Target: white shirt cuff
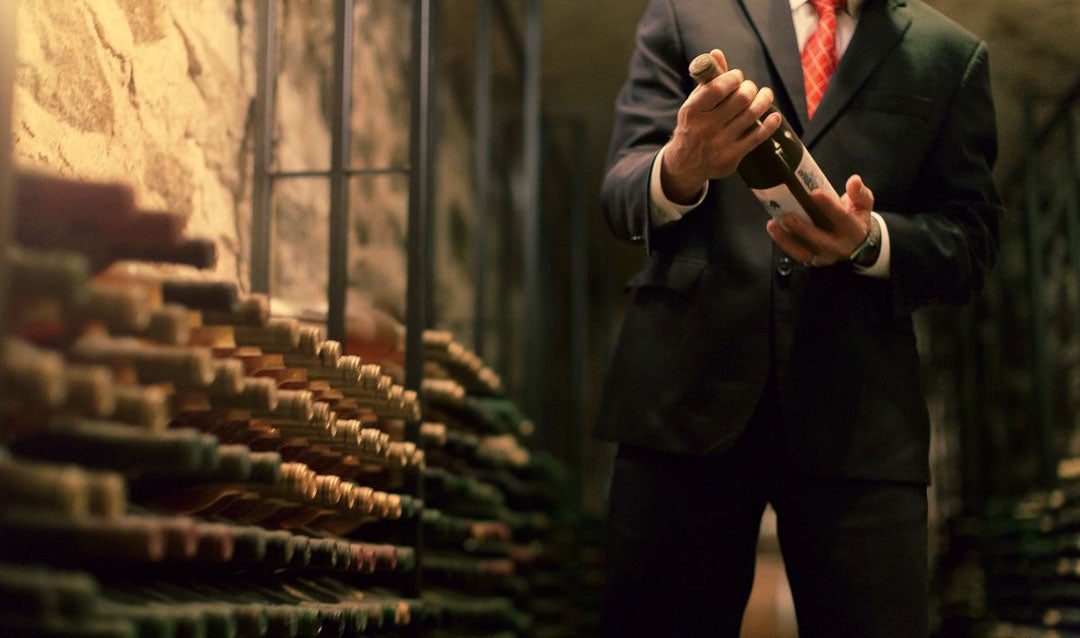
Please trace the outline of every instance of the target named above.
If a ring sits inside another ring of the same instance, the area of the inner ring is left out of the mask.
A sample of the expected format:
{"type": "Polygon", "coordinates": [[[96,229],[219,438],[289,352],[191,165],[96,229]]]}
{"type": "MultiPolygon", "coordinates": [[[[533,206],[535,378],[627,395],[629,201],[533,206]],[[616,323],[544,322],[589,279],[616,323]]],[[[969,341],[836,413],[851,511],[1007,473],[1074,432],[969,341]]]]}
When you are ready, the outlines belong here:
{"type": "Polygon", "coordinates": [[[707,181],[698,199],[690,205],[683,205],[670,201],[665,194],[662,187],[661,174],[662,160],[666,145],[657,154],[652,165],[650,180],[650,216],[654,226],[661,226],[681,219],[686,213],[700,205],[703,201],[708,191],[707,181]]]}
{"type": "Polygon", "coordinates": [[[882,279],[890,279],[891,267],[890,242],[888,228],[884,219],[877,212],[871,212],[871,214],[877,221],[881,230],[881,245],[877,261],[873,265],[866,267],[854,266],[854,271],[861,275],[882,279]]]}

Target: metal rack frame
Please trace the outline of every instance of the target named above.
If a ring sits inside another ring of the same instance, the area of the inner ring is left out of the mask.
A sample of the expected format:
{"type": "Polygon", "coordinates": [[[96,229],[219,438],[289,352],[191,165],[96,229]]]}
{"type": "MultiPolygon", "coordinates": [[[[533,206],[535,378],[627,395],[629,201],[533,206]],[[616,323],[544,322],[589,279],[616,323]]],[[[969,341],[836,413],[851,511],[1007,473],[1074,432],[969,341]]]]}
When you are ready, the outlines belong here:
{"type": "MultiPolygon", "coordinates": [[[[435,118],[434,91],[437,46],[435,40],[439,3],[432,0],[411,0],[413,10],[411,83],[410,166],[356,167],[351,165],[349,120],[351,115],[352,63],[352,29],[355,0],[335,0],[335,61],[333,93],[331,168],[324,170],[279,171],[273,168],[278,1],[272,0],[258,4],[257,26],[259,37],[257,46],[252,231],[250,281],[254,292],[270,293],[272,238],[271,200],[273,184],[279,180],[303,178],[328,178],[331,188],[327,334],[330,339],[343,340],[348,258],[349,179],[356,176],[403,175],[409,176],[409,228],[406,326],[409,333],[421,333],[431,319],[429,305],[422,313],[417,305],[428,305],[434,189],[435,118]]],[[[488,288],[487,245],[490,234],[490,194],[493,182],[492,151],[493,146],[492,37],[497,26],[506,32],[512,57],[521,64],[524,87],[523,135],[527,190],[519,211],[525,229],[521,246],[525,256],[525,295],[531,301],[525,315],[542,312],[541,295],[543,255],[537,229],[540,222],[542,159],[541,57],[542,33],[539,0],[525,0],[524,43],[518,38],[506,0],[477,0],[477,71],[475,85],[475,188],[477,206],[475,283],[477,291],[473,326],[475,350],[482,355],[481,337],[487,329],[486,292],[488,288]]],[[[530,343],[543,343],[538,322],[528,322],[530,343]]],[[[414,390],[409,372],[421,364],[406,365],[407,385],[414,390]]],[[[527,365],[545,352],[540,350],[525,358],[527,365]]]]}
{"type": "MultiPolygon", "coordinates": [[[[326,170],[273,171],[273,134],[277,72],[277,0],[258,3],[257,83],[255,113],[257,122],[254,146],[253,210],[251,264],[251,285],[254,292],[269,293],[272,249],[272,223],[270,205],[273,185],[277,180],[318,177],[327,178],[330,188],[327,331],[327,337],[344,343],[347,300],[350,202],[349,189],[351,178],[362,175],[406,175],[409,179],[407,304],[406,387],[420,392],[423,368],[423,331],[427,324],[427,281],[429,277],[429,232],[433,206],[434,151],[432,86],[435,65],[433,39],[433,0],[413,0],[411,73],[410,166],[398,167],[354,167],[351,155],[351,131],[355,0],[335,0],[334,75],[332,93],[330,169],[326,170]]],[[[420,421],[406,423],[406,438],[421,448],[420,421]]],[[[418,596],[422,584],[419,569],[404,586],[406,595],[418,596]]],[[[422,555],[422,539],[418,520],[410,531],[418,562],[422,555]]],[[[423,498],[421,477],[417,477],[409,487],[415,497],[423,498]]]]}
{"type": "Polygon", "coordinates": [[[474,82],[474,104],[473,123],[476,142],[474,152],[474,189],[476,221],[474,239],[475,272],[474,277],[473,343],[474,351],[480,356],[484,355],[484,335],[487,329],[487,250],[490,209],[489,205],[492,182],[493,109],[492,68],[493,0],[477,0],[476,47],[476,66],[474,82]]]}
{"type": "MultiPolygon", "coordinates": [[[[328,287],[327,336],[343,342],[345,334],[345,295],[347,288],[349,196],[349,180],[357,176],[407,175],[430,173],[432,166],[414,162],[413,166],[359,167],[351,166],[352,65],[355,0],[335,0],[334,75],[332,93],[330,169],[325,170],[273,171],[273,135],[277,74],[277,16],[278,0],[258,3],[257,26],[259,37],[257,50],[255,117],[252,240],[250,277],[253,292],[270,293],[272,241],[271,195],[274,182],[286,179],[309,178],[327,178],[330,189],[330,239],[328,267],[328,287]]],[[[415,42],[422,33],[430,33],[430,23],[413,26],[415,42]]],[[[432,106],[425,92],[425,101],[419,105],[426,119],[432,106]]],[[[422,77],[430,81],[430,59],[424,65],[422,77]]],[[[411,138],[417,134],[414,121],[411,138]]],[[[425,4],[419,0],[413,0],[414,5],[425,4]]]]}
{"type": "MultiPolygon", "coordinates": [[[[1057,480],[1057,465],[1060,460],[1059,428],[1068,421],[1068,416],[1056,413],[1051,388],[1057,377],[1053,369],[1056,360],[1050,346],[1053,319],[1046,307],[1048,289],[1047,282],[1051,241],[1063,235],[1065,239],[1064,268],[1080,283],[1080,180],[1075,119],[1080,101],[1080,80],[1040,130],[1035,123],[1035,105],[1029,101],[1024,108],[1025,138],[1027,142],[1023,165],[1007,182],[1022,190],[1024,237],[1031,345],[1029,369],[1033,391],[1032,417],[1036,435],[1041,487],[1051,487],[1057,480]],[[1043,148],[1060,141],[1063,148],[1054,165],[1042,156],[1043,148]]],[[[1073,303],[1071,332],[1080,336],[1080,303],[1073,303]]]]}
{"type": "Polygon", "coordinates": [[[542,49],[542,37],[539,0],[525,0],[524,61],[523,77],[524,109],[523,124],[525,188],[521,209],[522,235],[524,315],[525,333],[524,381],[522,395],[525,411],[541,424],[541,441],[551,445],[545,400],[550,394],[549,371],[550,349],[548,345],[549,304],[545,303],[545,285],[551,278],[543,276],[549,261],[544,259],[545,237],[544,219],[541,215],[542,205],[542,186],[541,179],[543,160],[541,63],[542,49]]]}
{"type": "Polygon", "coordinates": [[[1024,106],[1024,149],[1018,165],[1001,182],[1008,207],[1019,213],[1017,237],[1003,237],[1003,252],[1014,250],[1023,256],[1022,265],[1001,264],[979,303],[964,310],[954,332],[959,346],[955,362],[957,403],[963,446],[962,457],[965,509],[970,514],[980,514],[990,494],[1051,488],[1057,483],[1057,466],[1062,457],[1061,438],[1070,419],[1055,403],[1054,387],[1060,387],[1059,357],[1052,347],[1055,329],[1067,329],[1071,335],[1080,335],[1080,302],[1071,301],[1071,320],[1066,326],[1047,305],[1055,293],[1053,273],[1080,280],[1080,159],[1075,118],[1080,107],[1080,81],[1041,125],[1036,124],[1036,114],[1041,105],[1029,100],[1024,106]],[[1006,447],[1015,433],[1008,431],[1009,423],[1017,419],[1030,428],[1029,451],[1033,474],[1022,481],[1005,481],[995,469],[1018,461],[1006,447]],[[1023,365],[1002,360],[1001,343],[988,343],[983,324],[992,321],[990,335],[1015,342],[1015,331],[1026,333],[1028,343],[1023,365]],[[1022,408],[1016,407],[1016,390],[992,371],[1014,369],[1026,378],[1030,387],[1030,404],[1022,408]],[[1010,291],[1025,287],[1020,314],[1000,316],[1011,305],[1010,291]]]}
{"type": "MultiPolygon", "coordinates": [[[[405,387],[420,393],[423,373],[423,334],[432,318],[431,298],[436,139],[435,94],[439,0],[412,0],[411,65],[410,162],[408,166],[356,167],[351,164],[352,62],[355,0],[335,0],[334,73],[331,121],[331,162],[329,170],[278,171],[273,168],[274,119],[277,76],[277,0],[258,2],[253,197],[251,261],[250,276],[252,291],[269,294],[273,238],[271,206],[273,184],[280,179],[327,178],[330,188],[327,337],[344,343],[350,218],[349,181],[353,176],[404,175],[409,179],[407,258],[405,387]]],[[[495,17],[507,31],[513,55],[521,60],[524,77],[524,142],[528,193],[521,212],[526,229],[535,229],[539,223],[542,167],[540,67],[541,43],[540,0],[526,0],[525,45],[516,39],[512,18],[503,0],[478,0],[477,41],[475,189],[477,206],[476,248],[477,254],[476,280],[477,298],[474,328],[476,351],[480,354],[487,310],[483,301],[487,286],[486,249],[490,219],[489,198],[492,182],[493,119],[491,45],[495,17]]],[[[541,244],[536,232],[526,232],[522,247],[527,255],[525,285],[530,312],[540,307],[541,244]]],[[[406,438],[420,446],[420,421],[406,424],[406,438]]],[[[419,593],[421,585],[418,569],[415,580],[405,587],[412,596],[419,593]]],[[[422,540],[418,527],[414,530],[417,558],[421,560],[422,540]]],[[[543,340],[542,327],[532,327],[528,336],[543,340]]],[[[526,363],[548,354],[541,350],[526,355],[526,363]]],[[[411,486],[413,493],[422,498],[422,480],[411,486]]],[[[525,387],[539,387],[538,379],[530,379],[525,387]]]]}
{"type": "MultiPolygon", "coordinates": [[[[0,3],[0,41],[3,45],[0,54],[0,249],[6,250],[10,243],[13,222],[14,170],[12,155],[12,99],[15,72],[14,67],[15,48],[14,44],[16,36],[14,3],[0,3]]],[[[0,309],[6,309],[8,296],[8,275],[6,255],[0,255],[0,309]]],[[[0,312],[0,355],[4,354],[8,329],[7,312],[0,312]]],[[[3,387],[0,386],[0,396],[3,396],[3,387]]],[[[4,381],[0,377],[0,384],[4,381]]]]}
{"type": "Polygon", "coordinates": [[[1056,471],[1054,435],[1051,420],[1051,401],[1049,383],[1048,331],[1046,310],[1044,306],[1045,294],[1045,283],[1043,279],[1043,229],[1041,221],[1040,181],[1041,161],[1035,142],[1034,108],[1029,102],[1024,109],[1025,166],[1027,171],[1023,186],[1023,204],[1025,253],[1028,279],[1029,326],[1031,339],[1031,377],[1033,393],[1032,412],[1038,443],[1040,478],[1046,488],[1053,484],[1056,471]]]}
{"type": "MultiPolygon", "coordinates": [[[[15,30],[15,10],[14,3],[0,3],[0,40],[3,50],[0,54],[0,247],[8,247],[10,238],[13,220],[13,192],[14,182],[12,152],[12,98],[14,82],[15,30]]],[[[6,308],[8,293],[8,275],[6,265],[6,258],[0,258],[0,308],[6,308]]],[[[0,313],[0,338],[7,334],[6,318],[0,313]]],[[[4,347],[0,339],[0,348],[4,347]]]]}

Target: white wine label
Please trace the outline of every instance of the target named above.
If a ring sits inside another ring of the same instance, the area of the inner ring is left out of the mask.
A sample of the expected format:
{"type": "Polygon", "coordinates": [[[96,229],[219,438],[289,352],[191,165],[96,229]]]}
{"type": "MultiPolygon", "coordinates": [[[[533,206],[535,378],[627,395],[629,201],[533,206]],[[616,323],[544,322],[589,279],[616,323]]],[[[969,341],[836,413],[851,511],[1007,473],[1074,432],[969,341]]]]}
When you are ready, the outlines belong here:
{"type": "Polygon", "coordinates": [[[785,215],[794,215],[808,223],[812,223],[808,215],[786,185],[781,185],[763,189],[752,189],[755,195],[772,218],[779,222],[785,215]]]}
{"type": "Polygon", "coordinates": [[[829,181],[815,161],[809,152],[804,149],[801,160],[795,172],[799,179],[806,188],[808,192],[819,189],[834,196],[838,196],[836,192],[829,181]]]}
{"type": "MultiPolygon", "coordinates": [[[[763,189],[752,189],[755,195],[769,214],[778,221],[785,215],[794,215],[809,223],[813,222],[790,189],[784,183],[776,186],[763,189]]],[[[816,189],[820,189],[835,196],[836,192],[808,151],[804,149],[800,163],[796,168],[795,174],[808,193],[816,189]]]]}

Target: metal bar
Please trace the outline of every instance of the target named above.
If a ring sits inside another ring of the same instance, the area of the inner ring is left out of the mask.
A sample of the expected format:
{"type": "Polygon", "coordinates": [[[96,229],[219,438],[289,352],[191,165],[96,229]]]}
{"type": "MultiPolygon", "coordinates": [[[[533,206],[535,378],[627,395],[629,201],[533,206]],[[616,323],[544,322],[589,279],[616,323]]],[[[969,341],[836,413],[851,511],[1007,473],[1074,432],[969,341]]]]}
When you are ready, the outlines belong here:
{"type": "Polygon", "coordinates": [[[492,119],[492,0],[478,0],[477,9],[476,44],[476,61],[474,91],[474,175],[475,223],[474,246],[475,251],[473,333],[473,349],[479,357],[484,355],[484,337],[487,327],[487,252],[491,179],[492,119]]]}
{"type": "MultiPolygon", "coordinates": [[[[1080,160],[1074,116],[1071,108],[1066,114],[1063,121],[1065,137],[1065,163],[1066,167],[1065,184],[1066,195],[1065,208],[1066,227],[1068,242],[1068,257],[1073,267],[1073,276],[1076,283],[1080,287],[1080,179],[1077,172],[1080,160]]],[[[1074,332],[1080,335],[1080,301],[1073,306],[1074,318],[1074,332]]]]}
{"type": "Polygon", "coordinates": [[[519,30],[516,24],[512,13],[506,3],[506,0],[494,0],[495,17],[497,18],[502,31],[506,37],[506,41],[511,60],[515,62],[517,68],[524,69],[525,63],[525,50],[526,46],[518,34],[519,30]]]}
{"type": "MultiPolygon", "coordinates": [[[[407,388],[420,392],[423,378],[423,332],[426,327],[428,256],[426,251],[431,194],[428,190],[432,183],[429,174],[433,164],[431,155],[432,53],[432,0],[413,0],[411,70],[411,89],[410,164],[414,169],[410,172],[409,194],[407,252],[408,262],[406,300],[406,345],[405,380],[407,388]]],[[[404,595],[418,596],[422,587],[421,570],[414,570],[410,581],[404,584],[404,595]]],[[[406,439],[420,446],[420,421],[406,423],[406,439]]],[[[418,565],[422,563],[423,539],[417,522],[412,531],[418,565]]],[[[423,482],[418,476],[411,487],[416,498],[423,498],[423,482]]]]}
{"type": "Polygon", "coordinates": [[[354,0],[335,0],[335,41],[334,60],[335,68],[331,122],[332,146],[330,186],[329,241],[327,335],[331,339],[345,343],[346,296],[348,283],[349,218],[350,214],[349,193],[349,176],[344,168],[350,165],[351,143],[353,26],[354,10],[354,0]]]}
{"type": "Polygon", "coordinates": [[[1068,184],[1062,180],[1068,179],[1067,170],[1062,161],[1054,161],[1048,155],[1044,159],[1053,166],[1044,169],[1040,179],[1048,188],[1048,193],[1042,203],[1042,212],[1040,220],[1041,234],[1039,240],[1041,244],[1049,246],[1061,236],[1061,228],[1067,223],[1066,219],[1067,215],[1068,184]]]}
{"type": "Polygon", "coordinates": [[[272,224],[271,204],[272,182],[268,174],[273,162],[273,148],[277,67],[276,62],[277,40],[277,0],[256,2],[256,29],[258,41],[256,55],[256,93],[254,109],[252,224],[251,236],[250,277],[251,291],[270,294],[272,224]]]}
{"type": "Polygon", "coordinates": [[[436,226],[435,211],[438,173],[436,169],[438,164],[437,154],[439,130],[438,107],[439,66],[438,61],[440,12],[441,2],[434,1],[430,3],[427,18],[429,25],[428,55],[426,59],[428,66],[428,102],[426,107],[428,115],[428,133],[426,137],[428,163],[425,169],[427,195],[425,205],[422,211],[425,216],[423,242],[426,290],[424,315],[425,321],[424,328],[437,325],[436,306],[436,291],[439,289],[435,271],[435,240],[438,230],[436,226]]]}
{"type": "Polygon", "coordinates": [[[959,373],[955,375],[956,420],[959,424],[959,436],[962,443],[958,451],[960,458],[960,487],[962,506],[969,509],[964,513],[977,514],[982,512],[984,479],[981,470],[985,465],[982,458],[984,435],[980,428],[985,425],[985,410],[979,399],[981,385],[979,359],[981,342],[980,333],[981,323],[976,302],[960,310],[952,330],[956,342],[954,368],[959,373]]]}
{"type": "MultiPolygon", "coordinates": [[[[507,391],[518,388],[520,383],[515,355],[520,356],[515,343],[516,329],[520,324],[513,318],[514,281],[513,277],[515,270],[513,266],[519,258],[517,247],[518,235],[515,231],[514,215],[516,211],[512,198],[513,188],[509,171],[505,169],[499,172],[500,200],[497,234],[498,232],[499,262],[505,266],[496,270],[498,298],[505,301],[498,306],[496,317],[499,349],[498,369],[507,391]]],[[[509,166],[509,152],[506,144],[497,145],[498,155],[494,165],[509,166]]],[[[504,140],[513,134],[505,124],[503,130],[504,140]]]]}
{"type": "Polygon", "coordinates": [[[586,376],[589,324],[589,299],[588,236],[586,170],[586,160],[588,156],[587,129],[584,120],[576,119],[571,124],[572,141],[570,175],[571,198],[569,208],[570,213],[571,311],[570,343],[572,415],[569,430],[570,445],[568,458],[573,467],[576,499],[580,507],[585,463],[583,438],[589,430],[587,420],[587,389],[586,376]]]}
{"type": "Polygon", "coordinates": [[[545,345],[547,337],[543,283],[541,276],[542,262],[541,196],[542,158],[541,68],[542,38],[539,0],[525,0],[525,62],[523,75],[524,197],[522,208],[523,291],[525,299],[524,322],[526,333],[523,399],[526,411],[538,424],[540,441],[547,443],[549,450],[552,442],[545,418],[544,363],[549,354],[545,345]]]}
{"type": "Polygon", "coordinates": [[[427,326],[426,310],[427,283],[425,276],[427,256],[425,251],[428,217],[425,212],[429,204],[428,187],[430,183],[427,174],[431,167],[431,159],[429,155],[431,84],[430,53],[430,16],[431,0],[413,0],[412,84],[410,145],[411,165],[415,169],[410,173],[407,248],[408,260],[406,314],[407,325],[406,348],[406,387],[415,390],[420,390],[423,374],[423,351],[422,332],[427,326]]]}
{"type": "Polygon", "coordinates": [[[991,330],[981,325],[985,338],[980,342],[981,354],[979,371],[981,378],[981,422],[977,423],[973,438],[961,439],[961,457],[967,456],[974,466],[969,473],[973,482],[973,490],[978,492],[970,503],[965,495],[964,510],[973,515],[981,514],[987,499],[1003,481],[997,480],[1001,467],[1008,467],[1011,461],[1007,455],[1008,448],[1000,443],[1008,438],[1011,425],[1021,421],[1021,417],[1013,417],[1009,411],[1015,412],[1015,406],[1002,398],[1009,396],[1009,390],[1004,382],[1004,350],[1012,337],[1009,323],[1001,311],[1004,285],[1002,275],[989,279],[980,299],[985,305],[984,315],[991,321],[991,330]]]}
{"type": "MultiPolygon", "coordinates": [[[[407,167],[364,168],[344,168],[339,173],[349,176],[407,175],[411,169],[407,167]]],[[[314,169],[310,170],[290,171],[272,171],[267,173],[268,177],[275,180],[280,179],[308,178],[321,177],[329,177],[334,174],[333,169],[314,169]]]]}
{"type": "MultiPolygon", "coordinates": [[[[1032,125],[1031,139],[1026,141],[1035,149],[1040,149],[1046,144],[1064,118],[1068,117],[1074,105],[1080,102],[1080,78],[1078,78],[1067,96],[1060,102],[1058,107],[1046,122],[1042,129],[1036,132],[1032,125]]],[[[1027,172],[1025,164],[1021,163],[1001,182],[1008,187],[1017,186],[1026,179],[1027,172]]],[[[1012,188],[1005,188],[1002,192],[1008,192],[1012,188]]]]}
{"type": "Polygon", "coordinates": [[[1054,433],[1050,416],[1050,381],[1047,342],[1047,320],[1044,305],[1043,266],[1043,249],[1040,226],[1041,201],[1040,194],[1040,172],[1037,149],[1034,144],[1035,139],[1034,106],[1028,101],[1024,109],[1025,138],[1028,142],[1025,148],[1028,173],[1024,194],[1024,226],[1029,298],[1029,316],[1031,336],[1031,355],[1032,413],[1037,443],[1039,475],[1044,487],[1051,487],[1055,480],[1057,459],[1054,433]]]}
{"type": "MultiPolygon", "coordinates": [[[[0,52],[0,356],[3,356],[10,319],[7,312],[9,277],[5,256],[11,238],[14,221],[14,182],[12,152],[12,99],[15,76],[15,3],[0,3],[0,42],[7,43],[0,52]]],[[[2,386],[0,388],[0,397],[4,394],[2,386]]],[[[1,374],[0,376],[0,386],[4,383],[1,374]]]]}

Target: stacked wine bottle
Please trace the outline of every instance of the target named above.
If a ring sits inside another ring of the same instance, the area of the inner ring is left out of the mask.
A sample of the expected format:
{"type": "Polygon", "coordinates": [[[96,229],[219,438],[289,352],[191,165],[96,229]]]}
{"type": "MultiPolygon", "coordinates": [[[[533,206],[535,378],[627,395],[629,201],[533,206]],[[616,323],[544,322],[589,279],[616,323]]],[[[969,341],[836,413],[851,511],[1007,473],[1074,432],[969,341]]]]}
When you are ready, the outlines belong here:
{"type": "Polygon", "coordinates": [[[430,332],[425,335],[427,369],[424,389],[428,416],[446,425],[445,439],[440,446],[429,446],[424,481],[426,507],[423,518],[427,551],[422,565],[426,600],[443,611],[445,635],[517,635],[544,636],[581,635],[581,606],[571,587],[581,573],[574,555],[576,526],[565,499],[569,493],[564,469],[547,454],[525,447],[534,428],[513,403],[500,396],[497,380],[475,363],[475,356],[446,333],[430,332]]]}
{"type": "Polygon", "coordinates": [[[420,416],[419,400],[378,367],[343,353],[341,344],[323,339],[318,328],[270,317],[265,297],[241,294],[237,284],[197,270],[214,265],[212,241],[184,237],[182,216],[139,210],[129,188],[28,175],[19,177],[14,234],[18,244],[3,248],[11,285],[0,368],[0,434],[0,636],[299,636],[394,635],[426,616],[423,602],[401,596],[400,579],[418,568],[410,539],[364,540],[365,525],[418,518],[422,504],[401,489],[407,476],[424,468],[424,454],[394,424],[420,416]]]}
{"type": "Polygon", "coordinates": [[[963,608],[981,613],[967,615],[982,617],[976,625],[980,634],[999,638],[1059,638],[1080,635],[1080,459],[1066,459],[1059,464],[1056,487],[1013,498],[997,497],[988,505],[985,517],[973,531],[973,557],[961,572],[967,574],[969,601],[963,608]]]}
{"type": "Polygon", "coordinates": [[[323,339],[320,327],[272,315],[266,296],[243,293],[236,282],[213,275],[214,242],[186,236],[181,216],[137,209],[133,192],[123,185],[79,182],[35,175],[19,175],[13,245],[1,247],[11,285],[0,358],[0,635],[195,638],[431,635],[436,638],[578,635],[584,629],[575,525],[563,468],[553,458],[525,447],[534,427],[503,394],[500,377],[447,332],[425,332],[425,414],[416,393],[403,388],[404,326],[375,309],[349,317],[347,344],[323,339]],[[406,440],[407,423],[419,423],[419,441],[406,440]]]}

